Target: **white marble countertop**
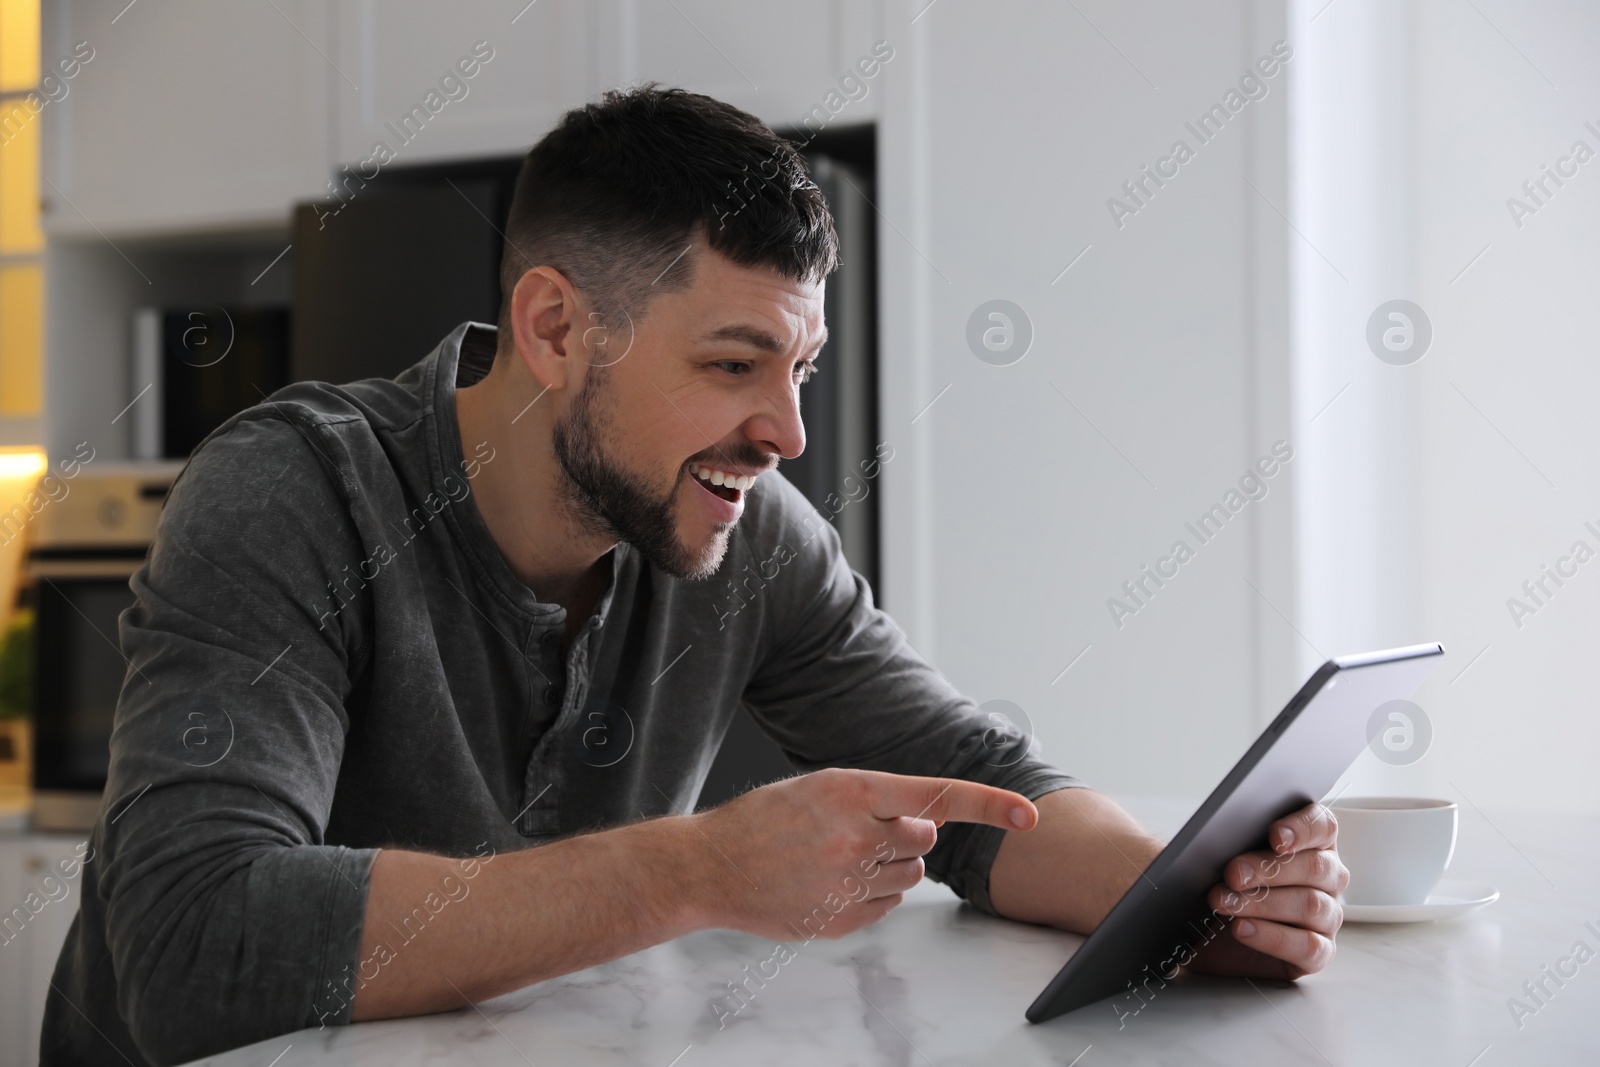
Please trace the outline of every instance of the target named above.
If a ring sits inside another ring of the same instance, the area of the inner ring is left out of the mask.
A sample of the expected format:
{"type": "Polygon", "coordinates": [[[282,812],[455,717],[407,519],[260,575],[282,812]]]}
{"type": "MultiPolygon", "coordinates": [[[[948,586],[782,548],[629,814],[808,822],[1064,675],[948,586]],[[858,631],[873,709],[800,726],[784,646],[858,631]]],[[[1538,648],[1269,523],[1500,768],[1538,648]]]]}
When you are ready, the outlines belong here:
{"type": "MultiPolygon", "coordinates": [[[[448,1014],[288,1034],[201,1062],[236,1067],[269,1065],[577,1064],[697,1067],[720,1064],[1002,1065],[1205,1064],[1436,1065],[1450,1067],[1600,1063],[1600,955],[1578,969],[1540,1005],[1526,999],[1522,983],[1538,980],[1581,941],[1600,954],[1600,903],[1600,817],[1476,811],[1463,804],[1458,848],[1447,877],[1488,882],[1501,889],[1501,900],[1475,914],[1448,922],[1402,925],[1345,925],[1332,967],[1294,984],[1202,978],[1172,984],[1120,1028],[1117,1013],[1097,1004],[1035,1027],[1022,1012],[1082,940],[1067,933],[989,918],[966,906],[940,885],[925,882],[880,924],[839,941],[796,943],[793,956],[722,1029],[712,1004],[775,950],[773,942],[735,932],[705,932],[448,1014]],[[1539,1010],[1516,1021],[1507,1002],[1513,996],[1539,1010]]],[[[1175,833],[1193,804],[1118,798],[1159,834],[1175,833]]]]}

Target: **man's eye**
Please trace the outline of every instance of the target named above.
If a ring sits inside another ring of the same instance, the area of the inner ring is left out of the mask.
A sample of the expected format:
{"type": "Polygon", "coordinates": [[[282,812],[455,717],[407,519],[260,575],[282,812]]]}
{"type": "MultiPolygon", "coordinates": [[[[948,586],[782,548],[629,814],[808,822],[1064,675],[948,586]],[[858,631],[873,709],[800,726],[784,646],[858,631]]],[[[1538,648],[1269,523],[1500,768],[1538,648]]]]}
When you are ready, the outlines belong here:
{"type": "Polygon", "coordinates": [[[816,363],[809,361],[804,361],[797,364],[795,368],[795,374],[799,382],[803,384],[811,379],[817,371],[816,363]]]}
{"type": "Polygon", "coordinates": [[[732,374],[737,375],[744,374],[749,368],[749,364],[744,362],[732,361],[720,361],[712,364],[732,374]]]}

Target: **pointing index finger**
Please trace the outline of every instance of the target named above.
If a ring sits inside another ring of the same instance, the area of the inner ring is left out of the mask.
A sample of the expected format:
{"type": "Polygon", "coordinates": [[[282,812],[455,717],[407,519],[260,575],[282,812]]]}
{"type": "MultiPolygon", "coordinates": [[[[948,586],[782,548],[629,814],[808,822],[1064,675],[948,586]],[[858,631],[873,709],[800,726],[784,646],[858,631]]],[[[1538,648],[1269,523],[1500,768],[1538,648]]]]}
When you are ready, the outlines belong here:
{"type": "Polygon", "coordinates": [[[1038,822],[1038,811],[1028,799],[1014,792],[967,780],[884,774],[873,775],[869,781],[868,802],[872,814],[882,820],[902,817],[925,818],[941,824],[948,821],[978,823],[1006,829],[1031,830],[1038,822]]]}

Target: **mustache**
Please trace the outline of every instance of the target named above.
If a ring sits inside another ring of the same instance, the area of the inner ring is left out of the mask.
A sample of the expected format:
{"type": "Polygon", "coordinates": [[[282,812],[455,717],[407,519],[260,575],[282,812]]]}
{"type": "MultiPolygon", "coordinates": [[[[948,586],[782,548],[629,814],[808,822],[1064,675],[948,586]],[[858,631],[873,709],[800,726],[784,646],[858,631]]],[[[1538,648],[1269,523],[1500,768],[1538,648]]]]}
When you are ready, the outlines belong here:
{"type": "Polygon", "coordinates": [[[706,466],[716,466],[719,462],[743,468],[755,468],[765,471],[775,469],[778,465],[780,457],[774,453],[767,453],[746,442],[714,447],[692,457],[684,464],[696,463],[706,466]]]}

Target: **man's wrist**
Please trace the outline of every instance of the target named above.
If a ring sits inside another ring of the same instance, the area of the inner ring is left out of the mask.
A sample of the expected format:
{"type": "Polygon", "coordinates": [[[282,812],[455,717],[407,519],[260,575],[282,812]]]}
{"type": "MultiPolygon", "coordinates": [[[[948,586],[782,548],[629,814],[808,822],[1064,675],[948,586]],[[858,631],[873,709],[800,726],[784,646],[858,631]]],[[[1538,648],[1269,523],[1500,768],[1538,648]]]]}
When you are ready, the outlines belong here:
{"type": "Polygon", "coordinates": [[[647,887],[659,921],[673,937],[724,925],[720,920],[726,895],[718,889],[719,877],[711,862],[726,865],[708,843],[698,822],[702,816],[692,815],[668,816],[636,824],[635,829],[646,835],[644,852],[648,859],[642,868],[647,871],[647,887]]]}
{"type": "Polygon", "coordinates": [[[1007,833],[991,867],[989,881],[990,900],[998,914],[1023,921],[1043,923],[1086,934],[1094,930],[1164,848],[1164,843],[1143,829],[1134,818],[1101,793],[1075,787],[1043,794],[1035,802],[1041,813],[1040,823],[1033,831],[1007,833]]]}

